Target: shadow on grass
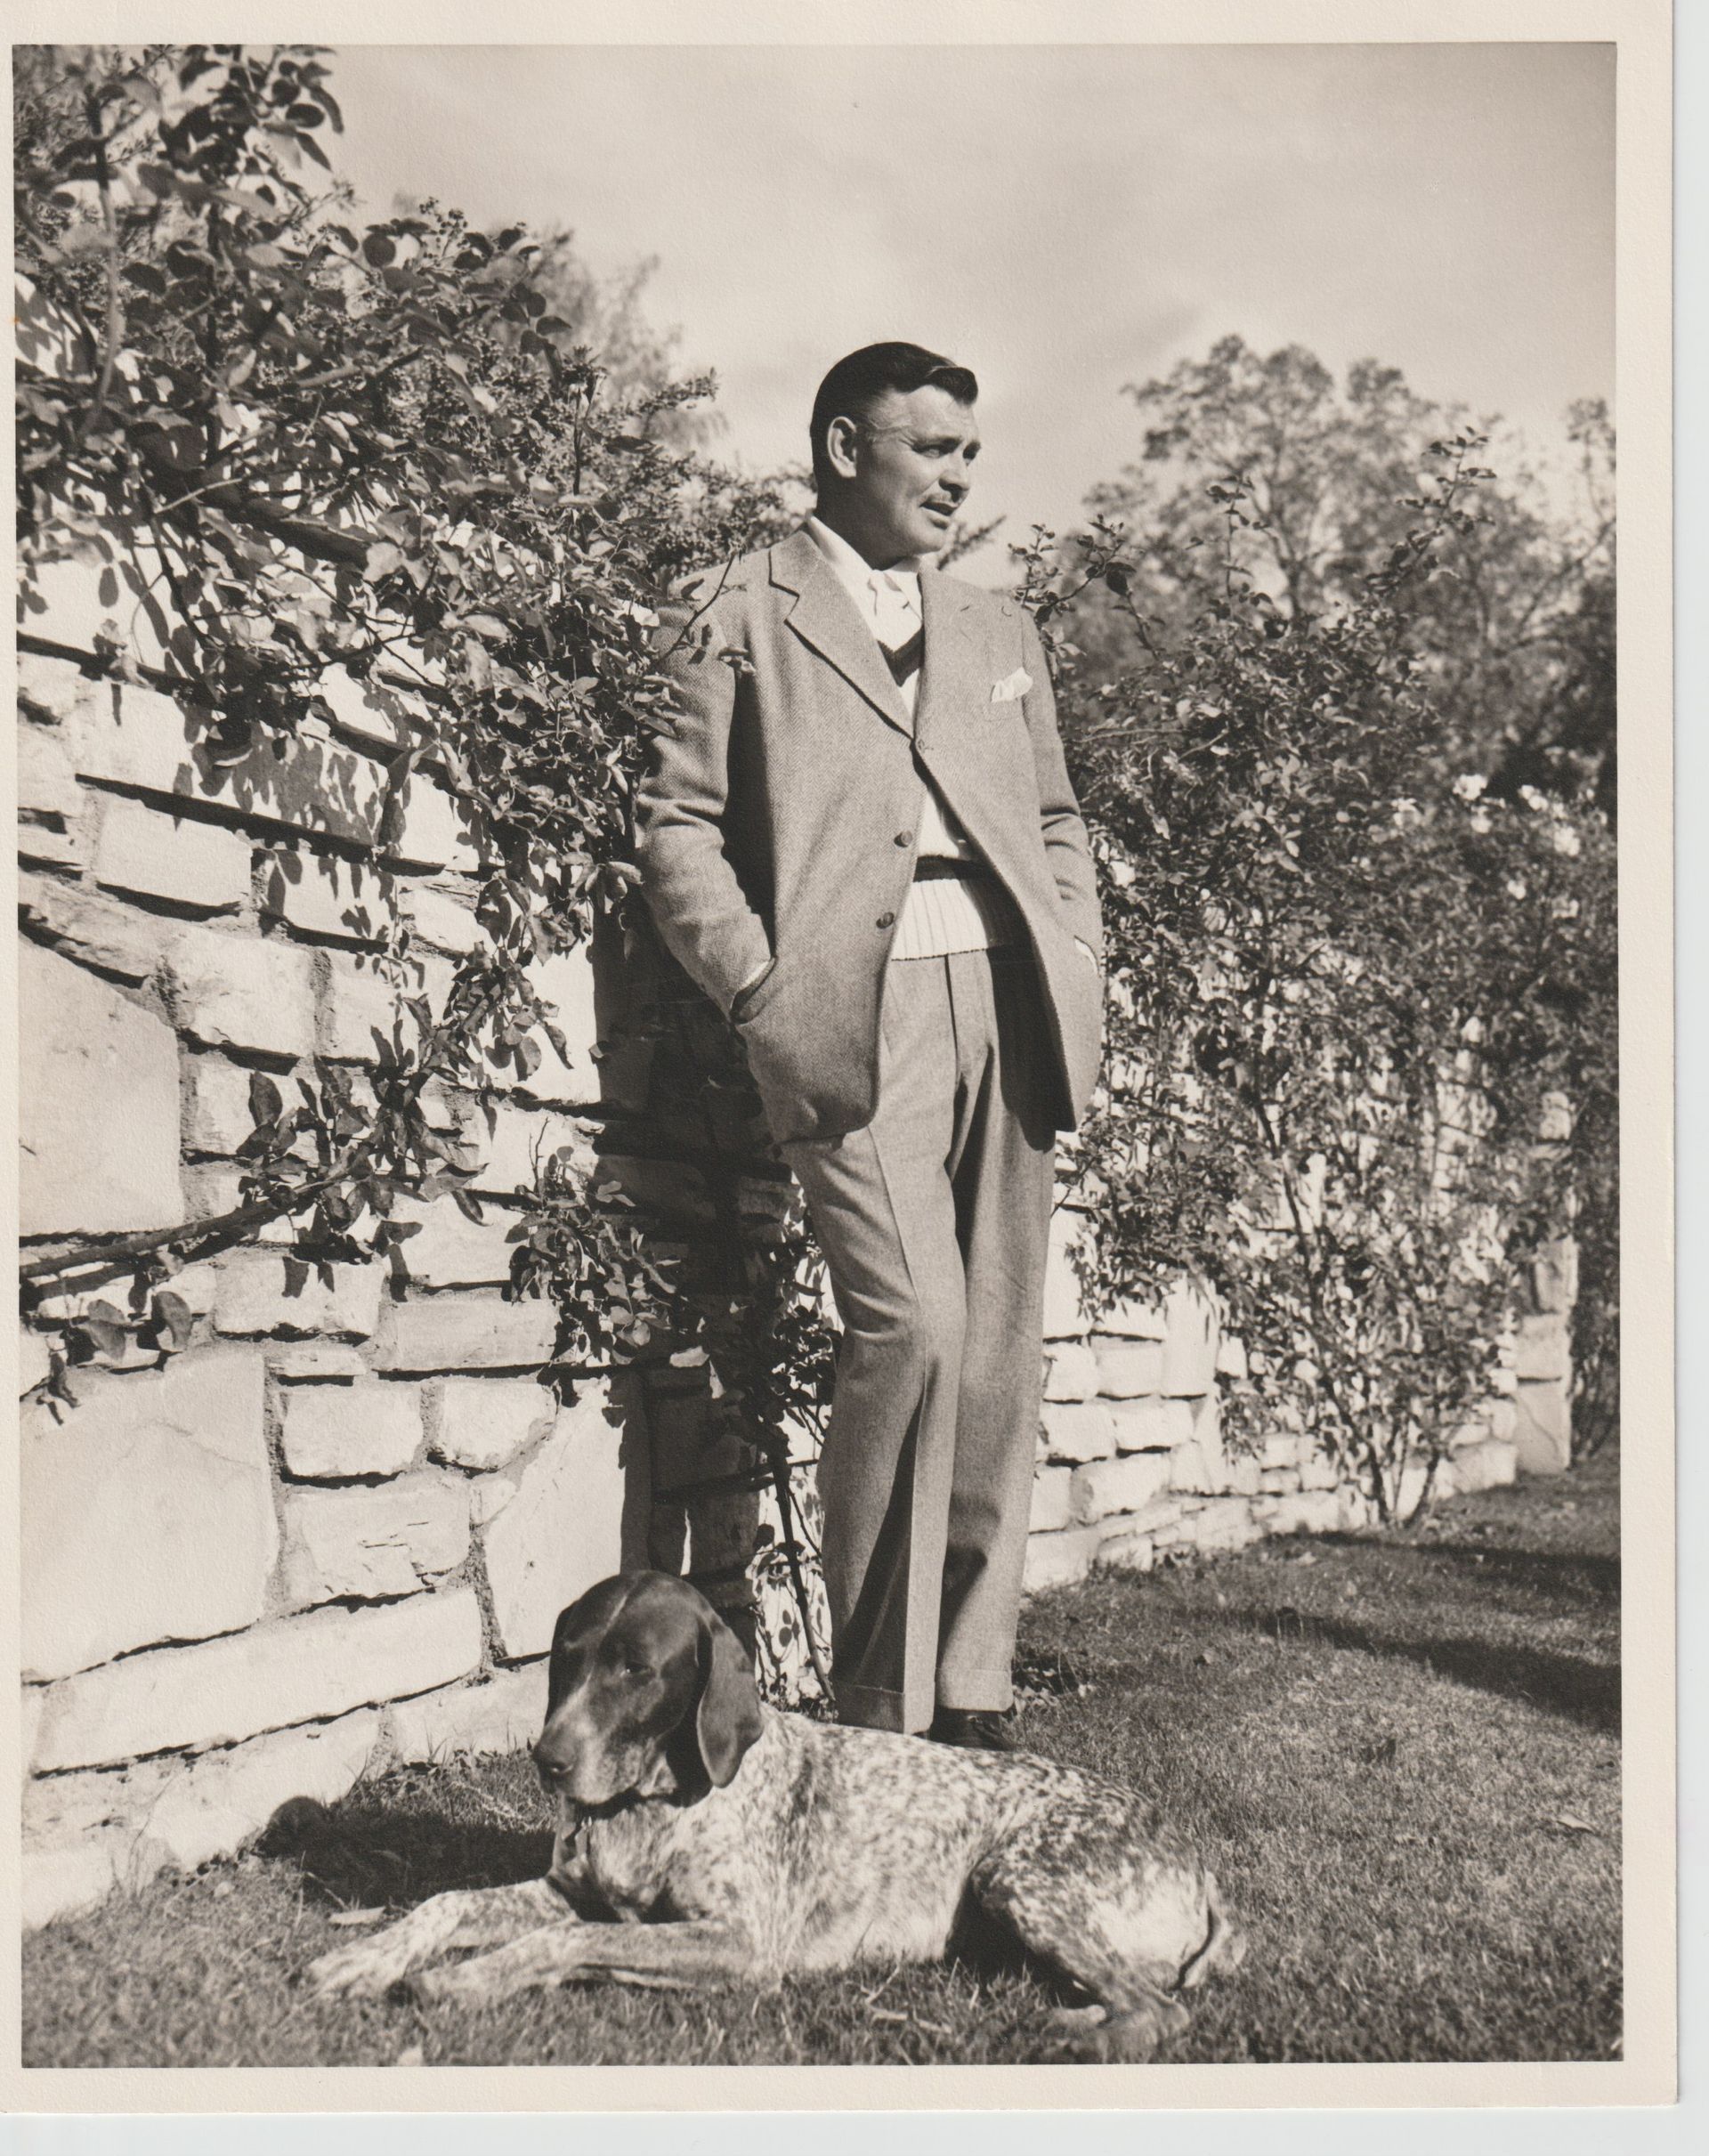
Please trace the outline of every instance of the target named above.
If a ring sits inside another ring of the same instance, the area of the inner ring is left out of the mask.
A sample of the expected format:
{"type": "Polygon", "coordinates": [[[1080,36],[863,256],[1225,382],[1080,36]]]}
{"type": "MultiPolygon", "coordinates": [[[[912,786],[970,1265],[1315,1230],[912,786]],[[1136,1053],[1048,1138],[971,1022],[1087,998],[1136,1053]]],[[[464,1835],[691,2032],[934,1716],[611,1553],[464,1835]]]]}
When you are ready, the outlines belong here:
{"type": "Polygon", "coordinates": [[[1480,1579],[1500,1582],[1525,1591],[1617,1605],[1621,1588],[1620,1558],[1572,1551],[1550,1551],[1499,1544],[1421,1540],[1416,1546],[1420,1556],[1461,1560],[1472,1566],[1480,1579]]]}
{"type": "Polygon", "coordinates": [[[1617,1735],[1620,1727],[1621,1677],[1618,1666],[1469,1637],[1415,1637],[1387,1633],[1357,1621],[1285,1607],[1228,1612],[1219,1619],[1227,1626],[1280,1641],[1305,1640],[1377,1658],[1407,1661],[1439,1675],[1493,1694],[1538,1706],[1601,1733],[1617,1735]]]}
{"type": "Polygon", "coordinates": [[[543,1876],[550,1865],[553,1839],[550,1831],[502,1825],[488,1818],[458,1819],[425,1803],[407,1809],[370,1810],[347,1801],[335,1810],[300,1797],[279,1807],[258,1845],[258,1853],[292,1860],[325,1901],[337,1909],[412,1906],[444,1891],[523,1882],[543,1876]]]}

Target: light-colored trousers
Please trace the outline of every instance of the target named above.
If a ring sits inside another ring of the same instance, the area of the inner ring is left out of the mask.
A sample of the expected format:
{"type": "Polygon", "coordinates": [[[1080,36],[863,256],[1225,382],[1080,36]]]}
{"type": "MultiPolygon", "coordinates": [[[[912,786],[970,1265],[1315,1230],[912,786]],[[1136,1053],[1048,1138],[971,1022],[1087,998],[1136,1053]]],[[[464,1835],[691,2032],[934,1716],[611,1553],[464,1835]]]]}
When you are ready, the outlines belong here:
{"type": "Polygon", "coordinates": [[[997,1711],[1008,1708],[1041,1406],[1042,1299],[1052,1196],[1055,1131],[1049,1111],[1048,1025],[1031,952],[1026,948],[891,961],[883,996],[877,1113],[871,1123],[836,1140],[795,1139],[782,1148],[805,1193],[844,1329],[819,1476],[837,1711],[842,1721],[911,1732],[928,1727],[936,1706],[997,1711]]]}

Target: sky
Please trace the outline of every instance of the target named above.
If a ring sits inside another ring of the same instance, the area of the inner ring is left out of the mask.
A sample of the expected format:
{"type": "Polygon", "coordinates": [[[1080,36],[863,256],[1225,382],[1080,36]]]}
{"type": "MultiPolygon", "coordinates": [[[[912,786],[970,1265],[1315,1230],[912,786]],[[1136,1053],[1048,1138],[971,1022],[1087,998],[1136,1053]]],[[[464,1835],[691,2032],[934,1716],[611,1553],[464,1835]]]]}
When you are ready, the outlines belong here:
{"type": "Polygon", "coordinates": [[[903,336],[946,353],[976,369],[984,447],[968,515],[1008,518],[1004,537],[1073,523],[1087,490],[1137,453],[1139,424],[1122,386],[1160,375],[1232,330],[1262,351],[1298,342],[1338,371],[1362,356],[1399,366],[1418,392],[1508,419],[1546,453],[1573,399],[1613,395],[1614,61],[1608,45],[1251,46],[340,46],[330,76],[347,122],[336,161],[376,216],[401,191],[460,207],[474,222],[565,225],[597,272],[658,257],[645,306],[656,325],[679,328],[684,366],[718,374],[722,456],[760,470],[806,459],[806,418],[819,377],[846,350],[903,336]]]}

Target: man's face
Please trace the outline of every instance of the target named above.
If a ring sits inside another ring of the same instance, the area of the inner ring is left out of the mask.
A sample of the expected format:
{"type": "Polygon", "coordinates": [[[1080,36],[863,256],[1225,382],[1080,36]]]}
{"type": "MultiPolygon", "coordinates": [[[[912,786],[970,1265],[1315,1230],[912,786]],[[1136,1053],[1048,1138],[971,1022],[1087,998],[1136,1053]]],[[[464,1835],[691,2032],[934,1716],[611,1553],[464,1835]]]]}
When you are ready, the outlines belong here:
{"type": "Polygon", "coordinates": [[[975,411],[940,387],[929,385],[907,393],[887,390],[862,421],[833,423],[827,445],[831,462],[845,483],[838,490],[839,520],[850,526],[847,534],[869,561],[881,567],[904,555],[934,554],[946,544],[951,526],[969,492],[971,466],[981,447],[975,411]]]}

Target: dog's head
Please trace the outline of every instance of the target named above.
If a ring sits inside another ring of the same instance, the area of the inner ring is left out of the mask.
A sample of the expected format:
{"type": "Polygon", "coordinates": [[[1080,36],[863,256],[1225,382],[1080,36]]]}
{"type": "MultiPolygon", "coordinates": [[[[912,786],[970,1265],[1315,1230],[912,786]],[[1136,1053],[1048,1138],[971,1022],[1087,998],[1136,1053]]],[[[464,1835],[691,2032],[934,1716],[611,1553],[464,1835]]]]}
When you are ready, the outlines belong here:
{"type": "Polygon", "coordinates": [[[547,1722],[532,1754],[547,1792],[581,1808],[603,1805],[628,1796],[660,1796],[727,1786],[763,1727],[757,1693],[740,1642],[698,1592],[682,1579],[652,1571],[617,1574],[591,1589],[559,1617],[551,1649],[547,1722]]]}

